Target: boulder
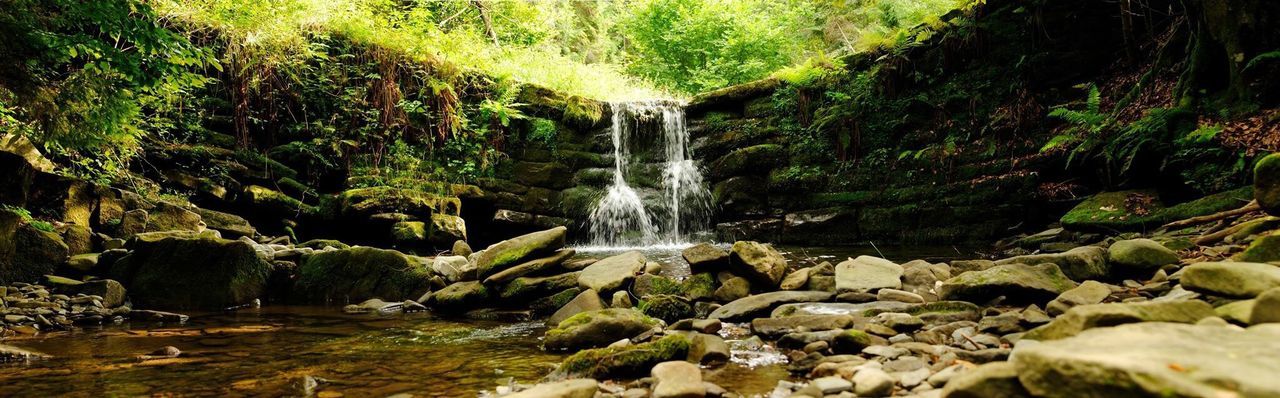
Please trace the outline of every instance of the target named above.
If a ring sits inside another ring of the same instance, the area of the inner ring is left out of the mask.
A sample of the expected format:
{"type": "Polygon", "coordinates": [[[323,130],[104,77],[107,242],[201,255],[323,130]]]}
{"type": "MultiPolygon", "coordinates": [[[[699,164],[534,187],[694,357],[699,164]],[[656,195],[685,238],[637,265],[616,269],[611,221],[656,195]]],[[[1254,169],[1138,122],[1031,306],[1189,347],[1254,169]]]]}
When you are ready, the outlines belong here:
{"type": "Polygon", "coordinates": [[[359,302],[373,297],[393,301],[414,300],[430,289],[433,273],[427,266],[397,251],[365,247],[354,247],[347,249],[320,251],[304,256],[299,266],[299,275],[293,290],[294,298],[308,303],[343,302],[359,302]]]}
{"type": "Polygon", "coordinates": [[[1034,265],[1049,263],[1056,264],[1064,275],[1073,280],[1103,279],[1111,272],[1107,261],[1108,255],[1107,249],[1094,246],[1083,246],[1061,253],[1026,255],[996,261],[995,265],[1017,264],[1034,265]]]}
{"type": "Polygon", "coordinates": [[[1177,263],[1180,259],[1174,251],[1153,240],[1143,238],[1141,239],[1121,240],[1112,244],[1108,250],[1110,263],[1116,266],[1122,266],[1130,269],[1141,270],[1151,269],[1169,264],[1177,263]]]}
{"type": "Polygon", "coordinates": [[[636,275],[642,272],[647,261],[644,255],[637,251],[631,251],[600,260],[583,269],[579,277],[579,284],[582,288],[595,290],[603,293],[625,288],[627,283],[634,279],[636,275]]]}
{"type": "Polygon", "coordinates": [[[147,210],[145,232],[156,232],[180,230],[189,231],[203,231],[206,226],[200,215],[184,206],[160,200],[153,208],[147,210]]]}
{"type": "Polygon", "coordinates": [[[739,241],[734,243],[730,257],[730,263],[733,271],[755,283],[771,287],[778,286],[787,271],[787,260],[770,245],[751,241],[739,241]]]}
{"type": "Polygon", "coordinates": [[[549,254],[564,246],[567,230],[564,226],[524,235],[506,240],[490,246],[480,253],[476,260],[476,265],[479,278],[485,278],[528,259],[535,258],[549,254]]]}
{"type": "Polygon", "coordinates": [[[55,168],[55,164],[51,161],[42,155],[38,148],[26,136],[8,133],[0,134],[0,152],[12,154],[22,158],[34,169],[46,173],[53,172],[55,168]]]}
{"type": "Polygon", "coordinates": [[[572,249],[562,249],[547,257],[530,260],[511,267],[487,277],[484,281],[485,284],[494,284],[503,283],[525,275],[531,275],[541,273],[558,266],[577,253],[572,249]]]}
{"type": "Polygon", "coordinates": [[[693,308],[687,300],[679,296],[673,295],[659,294],[661,295],[652,295],[643,297],[638,307],[645,314],[664,321],[670,324],[682,319],[691,318],[694,314],[693,308]]]}
{"type": "Polygon", "coordinates": [[[991,362],[963,372],[949,380],[943,389],[942,396],[949,398],[979,398],[1002,397],[1011,398],[1032,396],[1022,386],[1018,377],[1018,369],[1011,362],[991,362]]]}
{"type": "Polygon", "coordinates": [[[202,235],[183,237],[157,235],[153,237],[135,237],[127,245],[131,252],[111,265],[108,275],[129,287],[133,303],[144,308],[213,310],[242,305],[264,296],[271,267],[270,263],[261,257],[251,243],[202,235]]]}
{"type": "Polygon", "coordinates": [[[457,256],[462,256],[464,257],[469,256],[473,253],[472,249],[468,243],[464,240],[456,240],[453,244],[450,254],[457,256]]]}
{"type": "Polygon", "coordinates": [[[235,239],[243,236],[252,238],[257,235],[257,231],[247,220],[237,215],[197,207],[190,210],[198,214],[208,229],[219,231],[225,237],[231,239],[235,239]]]}
{"type": "Polygon", "coordinates": [[[1182,270],[1181,283],[1182,287],[1188,290],[1225,297],[1252,298],[1271,288],[1280,287],[1280,266],[1261,263],[1227,262],[1207,262],[1190,265],[1182,270]]]}
{"type": "Polygon", "coordinates": [[[1162,323],[1139,323],[1114,327],[1092,329],[1070,338],[1018,347],[1011,358],[1022,384],[1032,395],[1047,397],[1157,396],[1188,397],[1280,396],[1280,360],[1280,327],[1255,327],[1243,330],[1224,326],[1162,323]]]}
{"type": "Polygon", "coordinates": [[[802,268],[785,276],[779,286],[779,289],[784,290],[800,290],[804,288],[808,285],[810,272],[811,272],[812,268],[802,268]]]}
{"type": "Polygon", "coordinates": [[[599,293],[593,290],[587,289],[577,294],[569,301],[555,311],[547,320],[547,325],[552,326],[558,325],[565,320],[575,315],[586,312],[601,310],[607,307],[600,298],[599,293]]]}
{"type": "Polygon", "coordinates": [[[719,335],[713,334],[709,334],[705,333],[693,333],[689,334],[690,344],[687,360],[694,363],[711,366],[717,366],[727,363],[731,358],[731,350],[727,343],[719,335]]]}
{"type": "Polygon", "coordinates": [[[745,321],[763,314],[767,313],[777,306],[789,303],[829,301],[833,296],[832,292],[810,291],[777,291],[750,296],[733,301],[718,308],[710,314],[709,318],[727,321],[745,321]]]}
{"type": "Polygon", "coordinates": [[[977,302],[985,302],[1000,296],[1004,296],[1017,301],[1042,303],[1053,299],[1062,293],[1075,287],[1075,283],[1068,279],[1056,265],[1050,262],[1037,265],[1011,264],[1000,265],[981,271],[968,272],[944,281],[938,290],[940,297],[946,300],[955,300],[977,302]]]}
{"type": "Polygon", "coordinates": [[[117,307],[124,304],[126,296],[126,289],[120,282],[109,279],[95,279],[67,288],[68,294],[82,294],[102,297],[102,303],[104,307],[111,308],[117,307]]]}
{"type": "Polygon", "coordinates": [[[634,309],[603,309],[576,314],[561,322],[554,328],[547,331],[544,340],[544,347],[549,350],[576,350],[590,348],[603,347],[622,339],[629,339],[647,331],[658,325],[658,321],[634,309]]]}
{"type": "Polygon", "coordinates": [[[433,259],[431,267],[433,272],[443,277],[449,282],[455,282],[475,279],[475,270],[474,265],[465,256],[452,255],[454,256],[438,256],[433,259]]]}
{"type": "Polygon", "coordinates": [[[751,284],[747,279],[740,277],[732,277],[724,281],[713,293],[712,297],[716,300],[722,302],[731,302],[746,297],[750,294],[751,284]]]}
{"type": "Polygon", "coordinates": [[[1274,153],[1265,157],[1256,164],[1254,171],[1254,195],[1260,206],[1268,213],[1274,216],[1280,216],[1280,153],[1274,153]]]}
{"type": "Polygon", "coordinates": [[[1280,288],[1272,288],[1259,295],[1256,300],[1250,311],[1249,322],[1253,324],[1268,323],[1280,323],[1280,288]]]}
{"type": "Polygon", "coordinates": [[[725,269],[729,264],[729,254],[723,250],[713,245],[705,243],[701,243],[682,250],[682,256],[689,265],[692,272],[716,272],[725,269]]]}
{"type": "Polygon", "coordinates": [[[491,294],[488,288],[478,281],[468,281],[464,282],[457,282],[431,294],[431,305],[438,310],[449,311],[459,311],[478,307],[486,304],[491,294]]]}
{"type": "Polygon", "coordinates": [[[27,221],[20,215],[10,210],[0,209],[0,284],[7,284],[15,282],[33,282],[39,279],[42,275],[51,274],[69,258],[69,248],[58,234],[44,230],[27,221]]]}
{"type": "Polygon", "coordinates": [[[904,272],[904,267],[884,259],[865,255],[836,264],[835,271],[836,292],[872,291],[883,288],[898,289],[902,287],[901,278],[904,272]]]}
{"type": "Polygon", "coordinates": [[[1027,333],[1023,338],[1031,340],[1051,340],[1060,339],[1076,335],[1085,330],[1097,327],[1104,327],[1130,323],[1149,322],[1163,322],[1194,323],[1204,318],[1215,316],[1214,308],[1207,303],[1197,300],[1171,300],[1128,303],[1114,303],[1085,305],[1072,308],[1062,315],[1050,322],[1027,333]]]}
{"type": "Polygon", "coordinates": [[[599,387],[597,381],[592,379],[571,379],[563,381],[539,384],[531,388],[505,396],[505,398],[593,398],[597,392],[599,387]]]}
{"type": "Polygon", "coordinates": [[[702,382],[701,371],[697,365],[683,361],[670,361],[657,364],[652,369],[650,375],[654,380],[651,398],[703,398],[706,394],[706,388],[702,382]]]}
{"type": "Polygon", "coordinates": [[[1057,316],[1076,306],[1100,303],[1108,297],[1111,293],[1110,287],[1100,282],[1090,280],[1084,282],[1078,286],[1063,293],[1046,305],[1046,310],[1049,315],[1057,316]]]}
{"type": "Polygon", "coordinates": [[[579,272],[569,272],[562,274],[538,277],[519,277],[504,285],[498,292],[498,297],[505,301],[521,300],[547,296],[568,289],[576,287],[578,283],[579,272]]]}

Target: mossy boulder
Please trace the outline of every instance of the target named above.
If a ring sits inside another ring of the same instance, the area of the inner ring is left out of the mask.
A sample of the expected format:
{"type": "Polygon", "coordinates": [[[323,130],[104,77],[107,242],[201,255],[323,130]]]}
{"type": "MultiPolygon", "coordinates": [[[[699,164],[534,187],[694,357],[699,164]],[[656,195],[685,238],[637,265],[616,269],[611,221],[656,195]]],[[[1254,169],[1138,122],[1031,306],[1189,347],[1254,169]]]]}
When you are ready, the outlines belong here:
{"type": "Polygon", "coordinates": [[[293,290],[295,297],[300,301],[312,303],[338,302],[343,303],[359,302],[371,298],[378,298],[390,301],[415,300],[430,289],[431,270],[423,264],[398,251],[364,247],[353,247],[345,249],[317,252],[304,256],[299,267],[299,275],[293,290]]]}
{"type": "Polygon", "coordinates": [[[147,210],[147,220],[145,230],[147,232],[170,231],[175,230],[198,231],[205,229],[206,225],[203,221],[201,216],[195,212],[184,206],[164,201],[160,201],[153,207],[147,210]]]}
{"type": "Polygon", "coordinates": [[[431,299],[432,306],[438,310],[447,311],[459,311],[483,306],[491,296],[491,292],[488,288],[478,281],[467,281],[452,284],[432,294],[431,299]]]}
{"type": "Polygon", "coordinates": [[[762,144],[734,150],[710,163],[708,170],[708,176],[714,180],[720,180],[739,175],[763,175],[775,168],[785,165],[787,150],[780,145],[772,144],[762,144]]]}
{"type": "Polygon", "coordinates": [[[688,355],[690,344],[689,339],[682,335],[668,335],[656,341],[619,347],[604,348],[581,351],[566,358],[551,376],[556,378],[567,377],[613,378],[620,377],[636,377],[647,375],[652,367],[662,362],[685,359],[688,355]]]}
{"type": "Polygon", "coordinates": [[[673,323],[679,320],[689,318],[694,315],[694,311],[688,300],[680,296],[661,294],[659,295],[652,295],[643,297],[638,307],[644,314],[664,321],[669,324],[673,323]]]}
{"type": "Polygon", "coordinates": [[[505,301],[523,300],[551,295],[577,286],[579,272],[569,272],[562,274],[538,277],[518,277],[505,284],[498,292],[498,297],[505,301]]]}
{"type": "Polygon", "coordinates": [[[57,267],[65,262],[69,255],[69,248],[58,234],[41,229],[26,220],[22,216],[11,210],[0,209],[0,285],[15,282],[35,282],[43,275],[53,273],[57,267]]]}
{"type": "Polygon", "coordinates": [[[1039,254],[1019,256],[995,261],[994,265],[1019,264],[1033,265],[1049,263],[1057,265],[1067,277],[1076,280],[1100,279],[1109,275],[1111,269],[1108,260],[1108,250],[1102,247],[1090,246],[1083,246],[1061,253],[1039,254]]]}
{"type": "Polygon", "coordinates": [[[956,300],[976,302],[986,302],[1000,296],[1005,296],[1014,301],[1044,304],[1054,298],[1077,285],[1065,276],[1056,264],[1045,263],[1040,265],[1008,264],[1000,265],[981,271],[968,272],[944,281],[939,289],[939,296],[945,300],[956,300]]]}
{"type": "Polygon", "coordinates": [[[1269,262],[1280,262],[1280,232],[1261,236],[1257,238],[1241,253],[1234,257],[1234,260],[1245,262],[1254,262],[1258,263],[1269,262]]]}
{"type": "Polygon", "coordinates": [[[1260,206],[1268,213],[1276,216],[1280,216],[1280,154],[1272,154],[1265,157],[1257,163],[1254,169],[1254,195],[1260,206]]]}
{"type": "Polygon", "coordinates": [[[1271,288],[1280,287],[1280,266],[1262,263],[1232,262],[1206,262],[1190,265],[1182,270],[1181,283],[1182,287],[1188,290],[1218,296],[1240,298],[1252,298],[1271,288]]]}
{"type": "Polygon", "coordinates": [[[787,271],[788,263],[785,257],[771,246],[767,244],[751,241],[739,241],[734,243],[730,256],[730,265],[734,273],[742,276],[761,286],[777,287],[787,271]]]}
{"type": "Polygon", "coordinates": [[[1254,190],[1251,186],[1215,194],[1195,200],[1166,207],[1154,191],[1123,191],[1099,193],[1083,201],[1060,219],[1063,226],[1069,230],[1098,231],[1106,232],[1117,231],[1134,231],[1153,230],[1168,222],[1239,208],[1254,197],[1254,190]]]}
{"type": "Polygon", "coordinates": [[[574,249],[562,249],[549,256],[531,260],[521,263],[494,274],[484,279],[484,283],[489,284],[498,284],[513,280],[525,275],[536,275],[552,269],[557,268],[576,253],[574,249]]]}
{"type": "Polygon", "coordinates": [[[791,303],[820,302],[829,300],[835,295],[831,292],[807,291],[777,291],[744,297],[726,304],[713,311],[707,318],[718,319],[726,321],[745,321],[768,313],[775,308],[781,305],[791,303]]]}
{"type": "Polygon", "coordinates": [[[658,325],[656,320],[635,309],[623,308],[613,308],[579,313],[562,321],[554,328],[545,333],[544,346],[549,350],[575,350],[605,346],[622,339],[629,339],[647,331],[658,325]]]}
{"type": "Polygon", "coordinates": [[[269,188],[256,185],[251,185],[244,188],[241,198],[242,203],[257,213],[291,218],[314,211],[313,207],[283,193],[269,188]]]}
{"type": "Polygon", "coordinates": [[[112,264],[108,275],[129,287],[134,304],[144,308],[213,310],[244,304],[264,296],[271,267],[270,263],[260,257],[252,245],[243,241],[229,240],[200,234],[193,236],[143,236],[129,241],[127,246],[131,253],[112,264]]]}
{"type": "Polygon", "coordinates": [[[573,186],[573,171],[567,166],[563,164],[554,162],[518,162],[515,166],[514,178],[515,182],[529,186],[536,186],[554,189],[564,189],[573,186]]]}
{"type": "Polygon", "coordinates": [[[491,245],[480,253],[476,260],[476,265],[479,278],[484,278],[527,260],[547,255],[563,247],[565,243],[567,228],[563,227],[558,227],[516,237],[491,245]]]}
{"type": "Polygon", "coordinates": [[[1085,305],[1074,307],[1052,321],[1027,333],[1023,338],[1033,340],[1054,340],[1074,336],[1085,330],[1100,327],[1106,327],[1129,323],[1150,322],[1163,322],[1194,323],[1204,318],[1215,316],[1214,308],[1206,302],[1195,300],[1169,300],[1132,303],[1113,303],[1085,305]]]}
{"type": "Polygon", "coordinates": [[[1108,250],[1110,262],[1111,264],[1137,270],[1146,270],[1169,264],[1177,263],[1180,259],[1176,253],[1158,242],[1150,239],[1132,239],[1118,241],[1112,244],[1108,250]]]}

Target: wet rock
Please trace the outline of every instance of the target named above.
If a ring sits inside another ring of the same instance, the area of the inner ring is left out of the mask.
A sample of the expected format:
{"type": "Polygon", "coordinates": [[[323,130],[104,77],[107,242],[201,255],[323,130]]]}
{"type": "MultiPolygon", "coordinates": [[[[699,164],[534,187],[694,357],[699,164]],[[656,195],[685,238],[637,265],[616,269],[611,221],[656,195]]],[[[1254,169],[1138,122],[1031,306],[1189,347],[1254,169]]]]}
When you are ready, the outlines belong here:
{"type": "Polygon", "coordinates": [[[1000,296],[1006,296],[1011,299],[1034,302],[1045,302],[1074,287],[1075,283],[1068,279],[1057,266],[1051,263],[1036,265],[1010,264],[999,265],[986,270],[965,273],[944,281],[939,289],[940,297],[947,300],[957,300],[979,302],[985,302],[1000,296]]]}
{"type": "Polygon", "coordinates": [[[96,296],[101,298],[101,303],[104,307],[111,308],[118,307],[124,303],[126,296],[126,289],[120,282],[109,279],[98,279],[88,281],[67,289],[70,294],[82,294],[90,296],[96,296]]]}
{"type": "Polygon", "coordinates": [[[143,361],[147,360],[176,358],[181,355],[181,350],[172,346],[166,346],[144,355],[140,355],[138,359],[143,361]]]}
{"type": "Polygon", "coordinates": [[[782,304],[790,303],[823,301],[828,300],[834,295],[829,292],[799,291],[778,291],[750,296],[730,302],[712,312],[709,317],[729,321],[735,321],[746,320],[763,314],[782,304]]]}
{"type": "Polygon", "coordinates": [[[684,361],[670,361],[657,364],[651,369],[651,377],[655,378],[651,398],[701,398],[705,396],[706,389],[702,382],[701,371],[698,366],[684,361]]]}
{"type": "Polygon", "coordinates": [[[592,377],[596,378],[617,377],[632,377],[646,374],[658,363],[686,358],[690,343],[686,337],[679,335],[668,335],[656,341],[625,346],[583,350],[565,359],[550,377],[592,377]]]}
{"type": "Polygon", "coordinates": [[[1063,253],[1027,255],[1014,257],[997,261],[995,265],[1021,264],[1034,265],[1050,263],[1058,266],[1063,274],[1073,280],[1079,280],[1100,279],[1105,277],[1111,272],[1107,261],[1108,255],[1107,249],[1094,246],[1086,246],[1073,249],[1063,253]]]}
{"type": "Polygon", "coordinates": [[[44,354],[7,345],[0,344],[0,364],[9,363],[24,363],[34,360],[49,358],[44,354]]]}
{"type": "Polygon", "coordinates": [[[804,288],[808,284],[811,268],[803,268],[785,276],[779,286],[779,289],[784,290],[799,290],[804,288]]]}
{"type": "Polygon", "coordinates": [[[548,319],[547,324],[553,326],[557,325],[569,318],[580,313],[601,310],[606,308],[605,303],[599,298],[599,293],[594,290],[586,289],[577,294],[573,299],[557,310],[548,319]]]}
{"type": "Polygon", "coordinates": [[[834,352],[853,354],[860,353],[864,350],[873,345],[874,340],[869,334],[860,330],[853,329],[846,330],[836,335],[831,342],[831,347],[834,352]]]}
{"type": "Polygon", "coordinates": [[[1160,243],[1150,239],[1132,239],[1118,241],[1112,244],[1108,250],[1110,263],[1115,266],[1122,266],[1130,269],[1143,270],[1152,269],[1169,264],[1177,263],[1179,259],[1177,254],[1160,243]]]}
{"type": "Polygon", "coordinates": [[[550,256],[527,261],[493,274],[488,277],[484,280],[484,284],[493,284],[504,283],[521,276],[540,273],[553,268],[557,267],[576,253],[574,249],[560,249],[550,256]]]}
{"type": "Polygon", "coordinates": [[[1022,385],[1018,378],[1018,370],[1011,362],[993,362],[982,365],[951,378],[943,390],[943,397],[954,398],[1027,397],[1031,396],[1022,385]]]}
{"type": "Polygon", "coordinates": [[[645,314],[664,321],[668,323],[673,323],[679,320],[693,317],[694,313],[693,309],[687,300],[681,297],[673,295],[650,295],[643,298],[638,308],[645,314]]]}
{"type": "Polygon", "coordinates": [[[247,303],[264,295],[272,265],[259,256],[253,245],[245,242],[209,237],[180,238],[176,237],[163,237],[155,240],[136,238],[129,243],[132,252],[112,265],[109,273],[112,277],[130,288],[130,295],[137,305],[154,308],[201,309],[221,309],[247,303]]]}
{"type": "Polygon", "coordinates": [[[1259,263],[1220,262],[1207,262],[1194,264],[1182,269],[1181,284],[1187,290],[1221,296],[1229,297],[1252,298],[1271,288],[1280,287],[1280,267],[1274,265],[1259,263]]]}
{"type": "Polygon", "coordinates": [[[657,325],[657,321],[634,309],[604,309],[579,313],[559,323],[556,328],[546,331],[544,345],[548,350],[561,350],[603,347],[621,339],[628,339],[650,330],[657,325]]]}
{"type": "Polygon", "coordinates": [[[1093,304],[1099,304],[1111,294],[1111,290],[1109,286],[1100,282],[1090,280],[1082,283],[1078,286],[1063,293],[1045,306],[1048,314],[1055,316],[1060,315],[1075,306],[1093,304]]]}
{"type": "Polygon", "coordinates": [[[349,305],[343,307],[343,312],[349,314],[378,314],[383,315],[401,312],[404,308],[403,303],[397,302],[393,303],[389,303],[379,299],[370,299],[361,303],[349,305]]]}
{"type": "Polygon", "coordinates": [[[1218,326],[1204,326],[1162,323],[1141,323],[1089,330],[1071,338],[1021,347],[1011,361],[1016,365],[1019,380],[1033,395],[1051,397],[1115,396],[1280,396],[1280,380],[1273,376],[1280,373],[1280,362],[1274,360],[1280,353],[1280,327],[1255,327],[1243,330],[1218,326]]]}
{"type": "Polygon", "coordinates": [[[532,233],[509,239],[490,246],[480,253],[476,259],[477,277],[484,278],[527,260],[548,254],[563,247],[565,243],[567,228],[563,227],[557,227],[548,230],[532,233]]]}
{"type": "Polygon", "coordinates": [[[836,265],[835,270],[836,292],[869,291],[882,288],[899,289],[902,285],[901,278],[904,271],[901,266],[887,260],[871,256],[860,256],[854,259],[847,260],[836,265]]]}
{"type": "Polygon", "coordinates": [[[299,276],[294,286],[293,295],[308,302],[321,303],[333,300],[351,302],[374,298],[398,301],[417,298],[431,289],[431,279],[434,273],[425,265],[397,251],[363,247],[355,247],[347,249],[318,251],[304,257],[299,266],[299,276]]]}
{"type": "Polygon", "coordinates": [[[1048,324],[1032,330],[1025,335],[1024,339],[1037,340],[1054,340],[1073,336],[1085,330],[1097,327],[1105,327],[1129,323],[1152,322],[1165,322],[1194,323],[1203,318],[1215,316],[1214,308],[1204,301],[1194,300],[1179,300],[1177,301],[1159,301],[1132,303],[1114,303],[1087,305],[1074,307],[1048,324]]]}
{"type": "Polygon", "coordinates": [[[611,292],[623,288],[641,272],[646,262],[645,256],[636,250],[603,259],[594,263],[582,270],[579,276],[579,286],[585,289],[591,289],[600,292],[611,292]]]}
{"type": "Polygon", "coordinates": [[[593,398],[599,389],[598,381],[591,379],[571,379],[569,380],[540,384],[529,389],[504,396],[507,398],[593,398]]]}
{"type": "Polygon", "coordinates": [[[184,323],[190,318],[186,315],[167,312],[148,310],[133,310],[128,312],[130,320],[141,321],[147,321],[171,323],[184,323]]]}

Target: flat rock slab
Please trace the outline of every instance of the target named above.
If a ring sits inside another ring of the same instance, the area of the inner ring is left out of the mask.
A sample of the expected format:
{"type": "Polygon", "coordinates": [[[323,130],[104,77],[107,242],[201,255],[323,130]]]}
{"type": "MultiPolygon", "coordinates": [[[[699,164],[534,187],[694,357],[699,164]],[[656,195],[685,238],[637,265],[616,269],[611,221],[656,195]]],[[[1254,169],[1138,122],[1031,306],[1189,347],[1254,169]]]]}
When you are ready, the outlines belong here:
{"type": "Polygon", "coordinates": [[[1173,324],[1169,323],[1141,323],[1088,330],[1072,338],[1017,347],[1012,358],[1022,385],[1035,396],[1055,398],[1095,396],[1254,397],[1280,397],[1280,346],[1280,325],[1257,326],[1244,330],[1223,326],[1173,324]]]}
{"type": "Polygon", "coordinates": [[[898,289],[902,287],[902,277],[905,270],[902,266],[884,259],[865,255],[836,264],[835,270],[835,280],[837,292],[863,291],[870,291],[883,288],[898,289]]]}
{"type": "Polygon", "coordinates": [[[916,306],[911,303],[880,301],[878,302],[856,303],[841,303],[807,302],[784,304],[775,309],[771,315],[774,318],[781,318],[791,316],[816,315],[850,315],[856,318],[865,317],[865,313],[870,310],[885,312],[904,312],[916,306]]]}
{"type": "Polygon", "coordinates": [[[644,255],[637,251],[632,251],[600,260],[584,268],[579,276],[579,286],[585,289],[591,289],[603,293],[610,292],[623,288],[626,283],[634,279],[637,273],[642,271],[647,261],[644,255]]]}
{"type": "Polygon", "coordinates": [[[852,326],[857,318],[850,315],[799,315],[777,318],[757,318],[751,321],[751,332],[767,338],[774,338],[803,329],[813,331],[840,329],[846,329],[852,326]]]}
{"type": "Polygon", "coordinates": [[[505,396],[508,398],[590,398],[594,397],[598,389],[598,381],[591,379],[571,379],[563,381],[551,383],[541,384],[526,390],[505,396]]]}
{"type": "Polygon", "coordinates": [[[726,304],[712,312],[708,318],[735,321],[749,320],[754,317],[768,312],[779,305],[790,303],[823,301],[831,299],[834,295],[830,292],[810,291],[777,291],[745,297],[726,304]]]}
{"type": "Polygon", "coordinates": [[[945,300],[958,300],[979,303],[985,302],[1000,296],[1005,296],[1012,300],[1023,302],[1045,303],[1055,298],[1062,293],[1076,287],[1075,283],[1066,277],[1057,265],[1049,263],[1037,265],[1009,264],[998,265],[987,270],[968,272],[944,281],[939,289],[939,296],[945,300]]]}
{"type": "Polygon", "coordinates": [[[1074,280],[1083,280],[1103,278],[1109,274],[1110,268],[1108,261],[1108,249],[1094,246],[1085,246],[1072,249],[1062,253],[1024,255],[996,261],[994,265],[1019,264],[1033,265],[1049,263],[1057,265],[1066,276],[1074,280]]]}
{"type": "Polygon", "coordinates": [[[1048,324],[1028,332],[1023,338],[1034,340],[1052,340],[1073,336],[1087,329],[1139,322],[1161,322],[1194,323],[1204,318],[1215,316],[1214,308],[1205,302],[1197,300],[1170,300],[1172,301],[1097,304],[1074,307],[1048,324]]]}
{"type": "Polygon", "coordinates": [[[1280,266],[1261,263],[1229,262],[1207,262],[1190,265],[1182,270],[1181,285],[1188,290],[1220,296],[1248,298],[1254,297],[1271,288],[1280,287],[1280,266]]]}

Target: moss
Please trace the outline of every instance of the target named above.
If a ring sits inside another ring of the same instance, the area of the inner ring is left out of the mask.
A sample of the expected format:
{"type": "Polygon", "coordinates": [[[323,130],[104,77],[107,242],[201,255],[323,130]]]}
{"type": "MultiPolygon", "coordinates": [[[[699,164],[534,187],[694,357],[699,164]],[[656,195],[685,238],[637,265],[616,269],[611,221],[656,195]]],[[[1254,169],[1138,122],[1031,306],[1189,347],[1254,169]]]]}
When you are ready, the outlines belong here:
{"type": "Polygon", "coordinates": [[[715,277],[710,273],[695,274],[684,280],[681,287],[681,291],[685,297],[694,300],[712,297],[717,287],[715,277]]]}
{"type": "Polygon", "coordinates": [[[461,205],[459,198],[451,196],[434,194],[429,192],[385,186],[351,189],[343,192],[336,197],[337,211],[343,216],[367,216],[379,213],[387,213],[394,212],[423,215],[434,213],[439,213],[451,215],[459,215],[461,205]]]}
{"type": "Polygon", "coordinates": [[[298,298],[312,302],[324,302],[330,300],[340,300],[357,301],[374,297],[391,300],[415,299],[429,289],[432,273],[427,269],[400,252],[366,247],[357,247],[348,249],[314,253],[303,258],[295,288],[298,298]]]}
{"type": "Polygon", "coordinates": [[[392,228],[392,236],[393,240],[403,243],[412,242],[419,242],[425,240],[427,236],[426,223],[419,221],[402,221],[394,224],[392,228]]]}
{"type": "Polygon", "coordinates": [[[871,336],[864,331],[855,329],[851,329],[843,332],[834,337],[832,341],[833,349],[839,353],[860,353],[863,348],[870,346],[873,342],[871,336]]]}
{"type": "Polygon", "coordinates": [[[646,375],[654,365],[665,361],[682,359],[687,356],[690,344],[689,340],[681,335],[668,335],[656,341],[622,347],[605,348],[584,350],[574,354],[564,360],[555,373],[559,376],[570,377],[584,377],[602,379],[606,378],[629,377],[646,375]]]}
{"type": "Polygon", "coordinates": [[[669,324],[679,320],[694,316],[693,308],[685,299],[678,296],[662,294],[664,295],[650,295],[641,300],[637,307],[642,312],[647,315],[663,320],[669,324]]]}
{"type": "Polygon", "coordinates": [[[1268,262],[1280,262],[1280,233],[1272,233],[1274,234],[1259,237],[1252,242],[1245,251],[1237,255],[1234,259],[1238,261],[1263,263],[1268,262]]]}
{"type": "Polygon", "coordinates": [[[310,213],[316,211],[313,207],[305,204],[300,201],[285,194],[265,187],[255,185],[251,185],[245,188],[245,197],[251,206],[263,210],[281,214],[300,213],[310,213]]]}
{"type": "Polygon", "coordinates": [[[1251,186],[1211,195],[1195,200],[1165,208],[1154,193],[1149,191],[1124,191],[1099,193],[1079,204],[1059,220],[1065,227],[1077,229],[1102,229],[1126,231],[1135,231],[1155,228],[1172,221],[1210,214],[1240,207],[1252,199],[1253,192],[1251,186]]]}

